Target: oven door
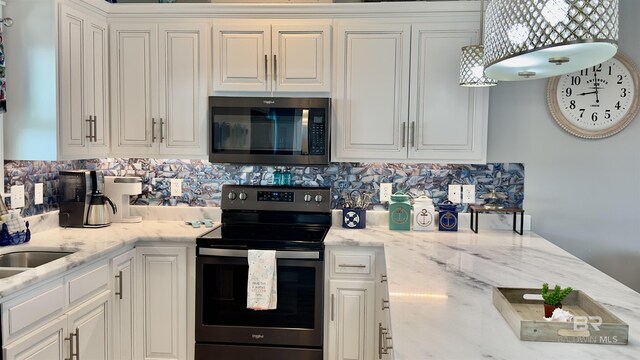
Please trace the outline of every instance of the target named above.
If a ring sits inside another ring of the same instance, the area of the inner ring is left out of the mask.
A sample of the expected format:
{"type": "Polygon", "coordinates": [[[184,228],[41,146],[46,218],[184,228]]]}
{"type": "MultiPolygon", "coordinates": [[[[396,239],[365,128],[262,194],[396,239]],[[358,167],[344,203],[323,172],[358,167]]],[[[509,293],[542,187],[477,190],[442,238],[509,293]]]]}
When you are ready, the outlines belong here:
{"type": "Polygon", "coordinates": [[[197,259],[196,292],[196,342],[201,343],[211,343],[257,345],[273,345],[299,347],[322,347],[323,295],[323,251],[277,251],[277,288],[278,296],[277,309],[260,311],[247,309],[247,281],[248,273],[247,250],[200,248],[197,259]]]}

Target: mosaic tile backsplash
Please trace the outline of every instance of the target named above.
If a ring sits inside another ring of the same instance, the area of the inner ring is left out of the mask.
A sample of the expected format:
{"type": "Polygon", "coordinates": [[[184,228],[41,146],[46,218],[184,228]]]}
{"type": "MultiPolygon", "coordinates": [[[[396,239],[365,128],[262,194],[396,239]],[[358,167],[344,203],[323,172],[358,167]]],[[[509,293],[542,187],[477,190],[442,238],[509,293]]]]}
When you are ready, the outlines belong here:
{"type": "MultiPolygon", "coordinates": [[[[5,191],[9,191],[11,185],[24,185],[26,197],[23,217],[58,210],[58,172],[62,170],[83,169],[101,170],[105,175],[142,177],[143,183],[143,192],[138,198],[132,197],[132,204],[158,206],[219,206],[222,184],[250,184],[271,185],[277,170],[291,172],[291,186],[331,187],[334,200],[355,190],[366,191],[373,195],[372,202],[374,207],[382,206],[379,201],[379,184],[391,181],[394,185],[394,191],[403,191],[414,197],[426,194],[433,198],[436,204],[446,199],[449,184],[476,184],[476,198],[480,203],[483,195],[493,190],[504,193],[508,196],[504,201],[505,206],[522,207],[524,196],[524,165],[519,163],[492,163],[480,165],[434,164],[333,163],[326,167],[296,167],[278,168],[267,166],[247,166],[214,164],[201,160],[177,160],[112,158],[59,162],[29,161],[5,161],[5,191]],[[183,179],[183,197],[170,197],[170,180],[175,178],[183,179]],[[34,184],[44,182],[44,204],[33,205],[34,184]]],[[[466,211],[468,207],[464,206],[459,210],[466,211]]]]}

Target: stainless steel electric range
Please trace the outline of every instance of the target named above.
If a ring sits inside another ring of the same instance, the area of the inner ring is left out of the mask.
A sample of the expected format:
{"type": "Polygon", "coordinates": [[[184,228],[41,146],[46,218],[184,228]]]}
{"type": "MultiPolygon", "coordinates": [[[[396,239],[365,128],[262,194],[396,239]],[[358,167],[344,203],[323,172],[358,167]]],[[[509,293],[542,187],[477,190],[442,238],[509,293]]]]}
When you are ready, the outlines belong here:
{"type": "Polygon", "coordinates": [[[267,359],[292,360],[322,360],[324,238],[331,225],[330,192],[328,188],[245,186],[235,185],[224,185],[222,192],[222,225],[197,239],[196,306],[196,360],[212,359],[225,360],[263,360],[267,359]],[[247,309],[247,282],[248,270],[247,253],[248,249],[263,249],[276,250],[278,309],[258,311],[247,309]]]}

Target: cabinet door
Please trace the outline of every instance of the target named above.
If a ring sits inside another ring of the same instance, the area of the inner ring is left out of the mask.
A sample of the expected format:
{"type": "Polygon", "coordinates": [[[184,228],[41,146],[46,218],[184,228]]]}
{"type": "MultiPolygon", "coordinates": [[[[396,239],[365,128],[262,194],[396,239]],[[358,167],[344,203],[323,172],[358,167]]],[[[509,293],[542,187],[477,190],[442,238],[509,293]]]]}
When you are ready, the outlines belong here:
{"type": "Polygon", "coordinates": [[[140,316],[138,329],[142,336],[141,342],[142,358],[147,359],[186,359],[187,336],[186,319],[188,315],[186,301],[187,271],[186,247],[137,247],[138,255],[139,282],[138,289],[142,299],[138,303],[140,307],[137,312],[140,316]]]}
{"type": "Polygon", "coordinates": [[[374,333],[375,328],[374,319],[375,315],[374,310],[375,285],[373,281],[330,280],[329,284],[330,300],[328,355],[328,360],[359,360],[372,359],[374,355],[374,333]]]}
{"type": "Polygon", "coordinates": [[[300,25],[274,24],[272,28],[272,64],[274,84],[273,90],[279,92],[298,92],[303,91],[330,92],[330,74],[331,28],[329,23],[311,23],[300,25]]]}
{"type": "Polygon", "coordinates": [[[337,75],[334,102],[334,116],[332,161],[357,161],[399,159],[406,159],[406,134],[408,114],[408,93],[410,45],[410,25],[400,24],[359,24],[341,23],[335,27],[336,37],[336,71],[337,75]]]}
{"type": "Polygon", "coordinates": [[[109,302],[110,292],[104,292],[104,293],[75,308],[68,313],[68,331],[74,335],[73,348],[73,352],[76,357],[80,359],[105,360],[110,360],[109,323],[109,302]]]}
{"type": "Polygon", "coordinates": [[[84,58],[85,23],[84,14],[71,7],[61,4],[59,18],[59,42],[58,46],[59,66],[58,76],[60,96],[59,101],[59,109],[60,117],[59,121],[60,153],[63,158],[80,158],[86,155],[90,123],[85,115],[83,100],[84,96],[83,72],[86,65],[84,58]]]}
{"type": "Polygon", "coordinates": [[[110,52],[111,56],[112,116],[112,153],[129,156],[153,155],[158,153],[158,146],[155,138],[159,136],[155,130],[155,124],[160,121],[156,117],[157,109],[157,63],[158,59],[157,44],[157,25],[140,23],[113,23],[110,31],[111,45],[110,52]]]}
{"type": "Polygon", "coordinates": [[[199,155],[204,158],[207,154],[207,58],[206,54],[208,33],[206,25],[191,24],[160,24],[159,29],[159,91],[160,125],[159,132],[160,154],[177,156],[184,155],[199,155]]]}
{"type": "Polygon", "coordinates": [[[69,346],[69,340],[64,338],[68,334],[66,328],[67,320],[67,316],[62,316],[44,325],[38,329],[3,347],[4,359],[9,360],[62,360],[66,358],[65,354],[68,354],[69,346]]]}
{"type": "Polygon", "coordinates": [[[107,59],[108,49],[108,44],[107,23],[98,19],[88,17],[85,24],[84,59],[84,105],[85,119],[89,119],[89,115],[94,120],[87,124],[92,127],[87,129],[87,135],[92,135],[92,139],[87,139],[88,150],[88,154],[97,157],[106,157],[109,149],[109,113],[108,106],[109,102],[108,91],[108,63],[107,59]]]}
{"type": "Polygon", "coordinates": [[[133,249],[125,253],[116,257],[112,261],[112,265],[113,285],[112,290],[113,317],[113,360],[131,360],[135,358],[133,337],[135,333],[134,324],[135,292],[135,268],[136,250],[133,249]]]}
{"type": "Polygon", "coordinates": [[[220,22],[213,25],[213,67],[214,91],[250,91],[261,92],[270,91],[269,65],[271,64],[271,26],[267,24],[244,24],[220,22]]]}
{"type": "Polygon", "coordinates": [[[418,24],[413,26],[412,40],[410,122],[411,129],[410,136],[409,158],[416,160],[426,159],[432,162],[486,163],[486,147],[488,104],[488,89],[461,87],[458,83],[460,65],[459,61],[461,47],[477,43],[478,27],[475,23],[460,22],[456,23],[418,24]]]}

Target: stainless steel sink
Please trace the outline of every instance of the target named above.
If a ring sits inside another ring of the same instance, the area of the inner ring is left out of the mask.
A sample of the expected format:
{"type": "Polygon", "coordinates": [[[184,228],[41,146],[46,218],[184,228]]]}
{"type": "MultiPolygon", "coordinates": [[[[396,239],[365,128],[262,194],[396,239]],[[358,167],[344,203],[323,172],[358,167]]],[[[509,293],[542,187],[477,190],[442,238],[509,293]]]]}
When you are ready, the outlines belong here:
{"type": "MultiPolygon", "coordinates": [[[[0,267],[27,268],[31,268],[39,266],[71,254],[72,252],[42,251],[21,251],[19,252],[0,254],[0,267]]],[[[11,269],[7,269],[9,272],[11,269]]],[[[0,278],[2,278],[1,274],[0,278]]]]}
{"type": "Polygon", "coordinates": [[[0,279],[6,278],[12,276],[21,272],[25,271],[25,269],[0,269],[0,279]]]}

